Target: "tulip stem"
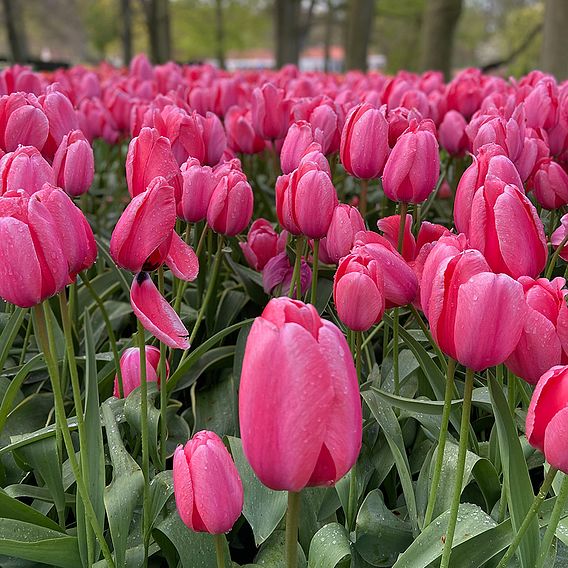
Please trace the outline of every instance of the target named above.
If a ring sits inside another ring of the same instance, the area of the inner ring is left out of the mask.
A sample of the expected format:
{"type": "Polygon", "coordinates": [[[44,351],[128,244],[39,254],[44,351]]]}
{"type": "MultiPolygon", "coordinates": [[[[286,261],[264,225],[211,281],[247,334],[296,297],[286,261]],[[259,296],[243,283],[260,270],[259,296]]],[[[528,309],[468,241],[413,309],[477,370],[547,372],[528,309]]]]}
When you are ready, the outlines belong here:
{"type": "Polygon", "coordinates": [[[315,239],[313,245],[313,264],[312,277],[311,288],[310,301],[315,307],[317,298],[317,283],[318,277],[319,255],[319,239],[315,239]]]}
{"type": "Polygon", "coordinates": [[[297,548],[298,540],[299,517],[301,502],[301,492],[288,492],[288,504],[286,520],[286,568],[297,568],[297,564],[298,552],[297,548]]]}
{"type": "Polygon", "coordinates": [[[400,221],[398,237],[398,244],[397,248],[398,252],[402,255],[404,242],[404,237],[406,222],[406,217],[408,209],[408,203],[404,202],[401,202],[399,212],[400,217],[400,221]]]}
{"type": "Polygon", "coordinates": [[[215,546],[217,563],[217,568],[225,568],[225,545],[226,539],[224,534],[215,534],[214,537],[215,546]]]}
{"type": "Polygon", "coordinates": [[[295,251],[296,253],[293,271],[288,297],[292,298],[296,295],[296,299],[300,299],[301,293],[301,262],[303,247],[303,237],[299,236],[296,238],[296,242],[295,251]]]}
{"type": "Polygon", "coordinates": [[[454,391],[454,377],[456,365],[456,361],[449,357],[446,373],[446,380],[444,404],[438,444],[437,451],[436,461],[430,488],[427,507],[425,515],[423,528],[427,527],[432,520],[437,494],[438,487],[440,482],[442,468],[451,410],[451,404],[454,391]]]}
{"type": "Polygon", "coordinates": [[[472,398],[474,379],[474,370],[467,368],[466,373],[464,397],[460,429],[459,446],[458,456],[454,489],[445,541],[441,559],[440,568],[448,568],[449,564],[458,515],[464,475],[467,450],[469,425],[472,402],[472,398]]]}
{"type": "Polygon", "coordinates": [[[357,472],[357,464],[355,463],[352,467],[350,472],[349,483],[348,505],[346,517],[346,528],[349,533],[352,529],[353,531],[357,511],[358,501],[357,472]]]}
{"type": "Polygon", "coordinates": [[[362,217],[365,219],[367,212],[368,188],[369,180],[365,179],[360,180],[361,187],[360,192],[359,209],[362,217]]]}
{"type": "Polygon", "coordinates": [[[497,568],[505,568],[515,553],[523,538],[526,532],[532,523],[540,508],[553,482],[558,470],[552,467],[550,467],[537,495],[536,495],[530,508],[508,549],[497,566],[497,568]]]}
{"type": "Polygon", "coordinates": [[[137,319],[137,338],[139,350],[140,374],[140,395],[141,399],[140,408],[140,421],[141,433],[142,455],[142,471],[144,476],[143,501],[143,532],[144,554],[144,566],[147,566],[149,537],[149,520],[150,506],[149,483],[149,443],[148,420],[148,402],[147,389],[146,366],[145,340],[144,329],[140,321],[137,319]]]}
{"type": "Polygon", "coordinates": [[[409,304],[408,307],[413,315],[421,330],[432,346],[439,360],[443,371],[446,367],[446,360],[444,355],[434,340],[428,328],[424,322],[417,309],[411,304],[409,304]]]}
{"type": "Polygon", "coordinates": [[[398,397],[400,390],[399,361],[399,309],[397,306],[394,310],[393,321],[393,364],[394,386],[394,394],[398,397]]]}
{"type": "Polygon", "coordinates": [[[120,358],[118,353],[116,340],[110,319],[107,311],[102,300],[92,285],[85,271],[80,273],[80,275],[82,280],[85,284],[95,302],[99,308],[104,321],[110,345],[113,355],[117,375],[120,398],[124,398],[124,393],[122,372],[120,366],[120,358]]]}
{"type": "Polygon", "coordinates": [[[538,559],[536,564],[536,568],[545,568],[545,564],[548,558],[548,553],[555,535],[556,529],[563,513],[568,499],[568,476],[564,475],[559,494],[557,496],[555,504],[544,536],[541,545],[538,559]]]}
{"type": "Polygon", "coordinates": [[[550,262],[548,266],[545,274],[545,278],[550,279],[552,276],[557,260],[561,253],[563,248],[568,242],[568,232],[554,252],[551,258],[550,262]]]}
{"type": "MultiPolygon", "coordinates": [[[[166,360],[167,356],[166,351],[166,346],[161,340],[159,344],[160,352],[160,356],[158,368],[158,375],[160,383],[160,458],[162,470],[165,470],[166,462],[166,450],[167,428],[167,412],[168,396],[166,387],[166,360]]],[[[158,270],[158,282],[160,294],[164,297],[164,270],[162,265],[158,270]]]]}
{"type": "Polygon", "coordinates": [[[98,521],[76,458],[75,450],[65,413],[63,395],[60,384],[59,369],[52,351],[50,347],[49,336],[46,323],[46,317],[43,303],[34,307],[36,337],[43,353],[48,370],[53,390],[56,420],[59,425],[73,474],[76,480],[77,488],[84,507],[86,516],[98,541],[107,564],[111,568],[115,567],[114,561],[98,521]]]}
{"type": "Polygon", "coordinates": [[[361,355],[362,333],[361,331],[355,331],[355,352],[356,350],[355,359],[357,375],[359,383],[361,383],[361,367],[362,359],[361,355]]]}

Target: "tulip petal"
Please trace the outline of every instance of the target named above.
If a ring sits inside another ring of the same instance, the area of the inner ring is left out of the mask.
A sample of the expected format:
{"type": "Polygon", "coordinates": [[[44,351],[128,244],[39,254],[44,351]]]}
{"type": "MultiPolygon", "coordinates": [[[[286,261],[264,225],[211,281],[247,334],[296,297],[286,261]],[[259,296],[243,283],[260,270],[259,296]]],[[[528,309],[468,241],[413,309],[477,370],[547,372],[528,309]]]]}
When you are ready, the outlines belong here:
{"type": "Polygon", "coordinates": [[[174,452],[173,467],[173,474],[174,492],[177,510],[182,520],[188,527],[193,528],[194,492],[190,468],[187,462],[183,447],[179,444],[174,452]]]}
{"type": "Polygon", "coordinates": [[[565,473],[568,473],[568,453],[566,450],[566,441],[568,438],[568,407],[565,407],[554,415],[546,427],[544,443],[544,452],[546,459],[551,466],[565,473]]]}
{"type": "Polygon", "coordinates": [[[158,339],[171,348],[188,349],[190,346],[187,338],[189,334],[179,317],[168,302],[163,298],[147,273],[141,272],[135,277],[131,289],[131,305],[135,314],[145,329],[149,331],[158,339]]]}
{"type": "Polygon", "coordinates": [[[199,262],[195,253],[191,247],[181,239],[177,233],[173,232],[170,247],[166,259],[166,263],[176,277],[189,282],[194,280],[197,276],[199,272],[199,262]]]}

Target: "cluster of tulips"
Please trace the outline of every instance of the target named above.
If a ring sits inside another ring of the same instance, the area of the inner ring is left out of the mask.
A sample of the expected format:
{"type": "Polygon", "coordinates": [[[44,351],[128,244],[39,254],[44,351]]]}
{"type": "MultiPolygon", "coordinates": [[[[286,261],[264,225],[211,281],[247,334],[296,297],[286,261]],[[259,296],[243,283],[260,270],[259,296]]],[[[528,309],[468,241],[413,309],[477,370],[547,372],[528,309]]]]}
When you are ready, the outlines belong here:
{"type": "MultiPolygon", "coordinates": [[[[238,412],[243,451],[258,480],[271,489],[288,492],[286,559],[288,567],[296,567],[300,492],[308,486],[330,486],[350,474],[346,526],[351,530],[358,505],[356,464],[362,446],[363,420],[360,390],[372,368],[363,359],[363,347],[380,327],[383,331],[383,359],[392,334],[393,396],[401,397],[400,358],[402,319],[410,312],[446,374],[445,401],[423,528],[432,523],[436,489],[440,483],[458,363],[466,369],[454,490],[441,552],[441,568],[449,567],[464,478],[475,375],[492,368],[536,386],[526,417],[527,441],[543,453],[550,468],[531,507],[499,564],[506,567],[531,525],[558,471],[568,473],[568,314],[566,280],[558,275],[560,259],[568,260],[568,85],[536,70],[517,82],[466,69],[446,84],[439,73],[385,75],[300,73],[294,66],[275,72],[226,73],[207,66],[153,65],[138,55],[127,70],[77,67],[45,76],[17,66],[0,72],[0,296],[10,304],[34,310],[35,335],[51,376],[56,418],[89,522],[109,567],[115,563],[95,514],[67,420],[48,300],[58,294],[78,425],[79,452],[86,436],[68,303],[80,284],[92,289],[87,272],[97,259],[97,246],[82,197],[91,187],[95,173],[94,147],[100,138],[110,145],[128,143],[124,176],[130,199],[112,231],[108,251],[117,267],[133,274],[129,300],[137,322],[136,345],[119,350],[114,342],[115,397],[124,399],[139,388],[144,484],[143,530],[146,558],[151,529],[149,506],[148,382],[159,385],[162,411],[167,407],[167,378],[190,356],[201,324],[214,302],[220,270],[229,246],[262,281],[267,303],[248,333],[240,379],[238,412]],[[209,283],[198,295],[193,330],[187,330],[187,286],[202,273],[206,246],[209,251],[209,283]],[[453,224],[434,223],[431,213],[436,202],[453,206],[453,224]],[[332,300],[321,290],[322,272],[333,273],[332,300]]],[[[241,516],[246,490],[224,442],[214,432],[200,431],[173,455],[173,482],[178,513],[190,530],[217,535],[219,566],[225,566],[223,536],[241,516]]],[[[538,566],[545,565],[556,527],[551,521],[542,542],[538,566]]],[[[568,497],[567,481],[552,513],[557,524],[568,497]]],[[[162,467],[166,465],[166,430],[162,430],[162,467]]]]}

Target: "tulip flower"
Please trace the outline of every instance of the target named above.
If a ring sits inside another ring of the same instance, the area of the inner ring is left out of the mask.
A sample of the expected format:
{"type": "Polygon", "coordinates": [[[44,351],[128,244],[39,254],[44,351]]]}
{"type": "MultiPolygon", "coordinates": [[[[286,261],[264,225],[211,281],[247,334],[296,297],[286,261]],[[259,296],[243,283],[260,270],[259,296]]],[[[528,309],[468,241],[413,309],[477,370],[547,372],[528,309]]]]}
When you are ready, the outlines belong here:
{"type": "Polygon", "coordinates": [[[81,131],[77,130],[69,133],[63,137],[62,141],[55,154],[53,165],[54,176],[56,184],[62,188],[72,197],[76,197],[88,191],[94,179],[94,156],[92,148],[81,131]]]}
{"type": "Polygon", "coordinates": [[[45,205],[37,198],[27,196],[23,190],[9,192],[0,197],[0,296],[6,301],[21,307],[30,307],[63,290],[68,281],[68,263],[62,248],[60,233],[55,220],[45,205]]]}
{"type": "Polygon", "coordinates": [[[340,156],[341,161],[348,173],[361,179],[372,179],[377,178],[381,175],[389,152],[388,141],[388,124],[382,110],[375,108],[369,103],[364,103],[352,109],[347,118],[341,135],[340,156]]]}
{"type": "Polygon", "coordinates": [[[566,434],[568,430],[568,366],[555,366],[544,373],[538,382],[530,403],[526,419],[526,433],[529,443],[543,453],[547,461],[552,467],[562,471],[568,474],[568,455],[566,451],[566,434]]]}
{"type": "Polygon", "coordinates": [[[332,485],[349,471],[357,459],[361,446],[362,418],[357,377],[351,354],[341,331],[329,321],[321,319],[314,307],[288,298],[275,298],[268,303],[261,316],[256,319],[248,336],[243,363],[239,395],[240,428],[245,456],[261,482],[273,489],[297,492],[307,486],[332,485]]]}
{"type": "Polygon", "coordinates": [[[350,329],[356,331],[366,331],[373,325],[379,322],[383,315],[385,307],[385,295],[383,274],[379,263],[368,255],[359,252],[349,254],[341,259],[334,277],[333,296],[339,319],[350,329]]]}
{"type": "Polygon", "coordinates": [[[252,223],[247,236],[247,241],[239,244],[245,258],[250,267],[257,271],[262,271],[269,260],[285,250],[287,238],[287,232],[283,231],[280,235],[275,231],[270,222],[263,218],[259,218],[252,223]]]}
{"type": "Polygon", "coordinates": [[[467,123],[462,114],[454,110],[450,110],[445,115],[439,127],[439,137],[441,146],[452,156],[462,156],[467,150],[469,146],[469,140],[465,131],[467,123]]]}
{"type": "Polygon", "coordinates": [[[193,531],[214,534],[221,534],[229,531],[241,514],[244,499],[243,486],[236,467],[231,457],[220,438],[214,432],[200,431],[183,447],[179,444],[174,455],[173,470],[174,492],[177,509],[182,521],[193,531]]]}
{"type": "Polygon", "coordinates": [[[45,183],[55,183],[53,169],[36,148],[32,147],[21,146],[15,151],[4,155],[0,160],[0,196],[11,190],[23,190],[30,195],[41,189],[45,183]]]}
{"type": "Polygon", "coordinates": [[[289,123],[289,117],[291,106],[291,101],[285,97],[284,90],[276,87],[273,83],[268,82],[253,90],[251,111],[253,126],[258,135],[265,140],[277,140],[283,138],[286,134],[289,123]]]}
{"type": "Polygon", "coordinates": [[[207,166],[201,166],[198,160],[190,157],[181,167],[181,174],[183,182],[182,187],[181,198],[178,203],[177,210],[178,217],[188,222],[195,223],[204,220],[207,215],[207,211],[212,194],[218,181],[211,167],[207,166]]]}
{"type": "MultiPolygon", "coordinates": [[[[122,375],[124,394],[125,399],[134,390],[140,386],[140,349],[135,347],[125,349],[120,358],[120,367],[122,375]]],[[[160,358],[160,350],[156,347],[149,345],[145,346],[146,366],[146,381],[159,383],[158,370],[160,358]]],[[[118,381],[118,377],[115,375],[113,396],[120,398],[118,381]]],[[[169,373],[169,366],[166,359],[166,377],[169,373]]]]}
{"type": "Polygon", "coordinates": [[[552,233],[550,241],[554,248],[557,249],[562,245],[561,250],[557,254],[564,260],[568,262],[568,247],[565,240],[568,240],[568,214],[562,217],[560,226],[552,233]]]}
{"type": "Polygon", "coordinates": [[[288,174],[299,167],[300,162],[306,150],[316,139],[316,135],[310,124],[305,121],[297,121],[290,126],[284,140],[280,154],[281,169],[284,174],[288,174]]]}
{"type": "Polygon", "coordinates": [[[205,117],[201,117],[201,126],[205,152],[204,163],[207,165],[214,166],[219,162],[227,146],[227,141],[225,131],[220,120],[214,113],[208,112],[205,117]]]}
{"type": "MultiPolygon", "coordinates": [[[[264,292],[269,295],[274,294],[279,290],[279,295],[289,295],[292,284],[292,280],[294,268],[291,264],[286,252],[280,252],[269,260],[264,267],[262,271],[262,279],[264,292]]],[[[300,267],[300,295],[305,295],[312,282],[312,272],[307,262],[302,257],[300,267]]],[[[294,283],[294,296],[298,295],[296,286],[294,283]]]]}
{"type": "Polygon", "coordinates": [[[480,106],[483,100],[483,88],[482,84],[483,78],[480,70],[470,68],[464,70],[457,74],[453,80],[447,85],[446,92],[447,105],[449,110],[456,110],[462,114],[468,120],[480,106]]]}
{"type": "Polygon", "coordinates": [[[493,271],[508,274],[514,278],[521,276],[537,277],[545,267],[548,254],[543,225],[533,205],[520,189],[513,185],[507,184],[495,176],[488,175],[483,186],[476,191],[473,197],[469,230],[466,234],[471,248],[476,248],[482,252],[493,271]]]}
{"type": "Polygon", "coordinates": [[[262,152],[266,147],[266,143],[264,139],[257,134],[253,126],[251,113],[250,109],[233,106],[228,111],[225,117],[225,128],[227,135],[227,139],[228,147],[234,151],[246,154],[256,154],[262,152]]]}
{"type": "Polygon", "coordinates": [[[77,115],[69,98],[61,92],[54,89],[39,98],[39,101],[48,120],[49,124],[49,131],[47,139],[42,151],[43,154],[50,159],[53,157],[63,138],[67,134],[78,129],[79,127],[77,115]]]}
{"type": "Polygon", "coordinates": [[[336,264],[339,260],[350,252],[354,243],[355,235],[359,232],[365,230],[365,224],[360,212],[356,208],[346,204],[339,204],[334,210],[331,222],[328,229],[326,237],[323,238],[320,244],[320,259],[324,255],[327,262],[336,264]]]}
{"type": "Polygon", "coordinates": [[[568,292],[565,288],[565,280],[561,278],[556,278],[551,281],[541,277],[537,280],[522,276],[519,281],[523,287],[527,306],[527,313],[522,334],[517,346],[505,363],[515,374],[532,384],[536,384],[543,373],[555,365],[568,362],[568,308],[565,297],[568,292]]]}
{"type": "Polygon", "coordinates": [[[532,177],[532,184],[537,202],[544,208],[553,210],[568,204],[568,175],[561,165],[548,158],[541,161],[536,171],[532,177]]]}
{"type": "Polygon", "coordinates": [[[20,146],[32,146],[41,151],[47,139],[49,130],[49,122],[41,106],[34,95],[17,92],[0,98],[0,147],[7,152],[13,152],[20,146]]]}
{"type": "Polygon", "coordinates": [[[222,235],[234,236],[244,230],[250,221],[253,210],[253,193],[251,187],[242,171],[234,170],[221,176],[211,196],[207,212],[207,221],[212,230],[222,235]]]}

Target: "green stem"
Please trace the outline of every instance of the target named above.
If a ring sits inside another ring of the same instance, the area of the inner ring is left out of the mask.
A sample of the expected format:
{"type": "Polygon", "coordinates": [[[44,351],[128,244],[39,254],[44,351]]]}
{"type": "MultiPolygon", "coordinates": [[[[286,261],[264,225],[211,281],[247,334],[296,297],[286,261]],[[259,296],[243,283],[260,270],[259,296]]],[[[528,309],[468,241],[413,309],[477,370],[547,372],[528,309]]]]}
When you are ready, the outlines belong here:
{"type": "Polygon", "coordinates": [[[367,213],[368,189],[369,180],[365,179],[360,180],[361,187],[360,191],[359,210],[364,220],[367,213]]]}
{"type": "Polygon", "coordinates": [[[508,404],[511,414],[514,415],[516,407],[516,376],[507,369],[507,386],[508,404]]]}
{"type": "Polygon", "coordinates": [[[456,361],[449,357],[446,374],[446,380],[444,404],[435,467],[432,478],[429,495],[427,508],[424,520],[424,528],[431,523],[441,476],[442,468],[451,410],[451,405],[454,389],[454,377],[456,365],[456,361]]]}
{"type": "Polygon", "coordinates": [[[319,239],[315,239],[313,245],[313,263],[312,278],[311,287],[310,302],[314,305],[316,304],[317,296],[318,264],[319,266],[319,239]]]}
{"type": "Polygon", "coordinates": [[[551,258],[545,274],[545,278],[550,279],[553,273],[557,260],[561,253],[563,248],[568,242],[568,232],[554,252],[551,258]]]}
{"type": "Polygon", "coordinates": [[[98,521],[77,461],[71,435],[65,414],[63,396],[61,389],[59,375],[59,369],[53,354],[50,348],[44,308],[43,303],[34,307],[37,340],[43,352],[50,377],[53,391],[56,419],[59,424],[73,474],[75,478],[80,497],[83,502],[86,516],[100,545],[104,557],[109,567],[114,568],[115,564],[98,521]]]}
{"type": "Polygon", "coordinates": [[[469,424],[471,410],[474,379],[474,371],[469,368],[466,371],[465,389],[460,429],[459,448],[455,482],[453,496],[451,504],[445,543],[443,550],[440,568],[448,568],[457,521],[464,474],[467,451],[469,424]]]}
{"type": "Polygon", "coordinates": [[[215,534],[214,537],[216,554],[217,564],[217,568],[225,568],[225,545],[226,539],[224,534],[215,534]]]}
{"type": "Polygon", "coordinates": [[[286,550],[286,568],[297,568],[297,560],[298,556],[297,552],[299,521],[299,517],[301,502],[301,492],[288,492],[288,505],[286,519],[286,542],[285,546],[286,550]]]}
{"type": "Polygon", "coordinates": [[[149,527],[150,521],[149,516],[150,512],[149,477],[149,443],[148,420],[148,401],[146,371],[146,363],[145,342],[144,329],[140,321],[137,319],[137,338],[139,350],[140,374],[140,393],[141,397],[140,412],[141,435],[142,449],[142,470],[144,477],[143,500],[143,533],[144,555],[144,566],[147,566],[148,558],[148,551],[150,532],[149,527]]]}
{"type": "Polygon", "coordinates": [[[558,524],[562,515],[564,514],[565,507],[568,500],[568,476],[564,475],[559,494],[557,496],[553,510],[544,536],[541,545],[538,559],[536,564],[536,568],[545,568],[545,564],[548,558],[549,549],[552,544],[558,524]]]}
{"type": "Polygon", "coordinates": [[[421,330],[432,346],[439,360],[443,370],[445,370],[446,364],[446,360],[444,354],[434,340],[428,328],[424,322],[417,309],[411,304],[409,304],[408,307],[413,315],[421,330]]]}
{"type": "Polygon", "coordinates": [[[116,368],[120,398],[124,398],[124,393],[122,373],[120,366],[120,358],[118,352],[116,340],[112,327],[108,313],[104,305],[104,303],[92,285],[85,271],[80,273],[80,275],[82,280],[85,284],[90,293],[101,312],[105,325],[116,368]]]}
{"type": "MultiPolygon", "coordinates": [[[[158,370],[158,375],[160,383],[160,460],[162,470],[165,470],[166,462],[166,450],[167,428],[167,410],[168,396],[166,386],[166,356],[166,345],[162,342],[159,343],[160,355],[158,370]]],[[[158,268],[158,280],[160,293],[164,298],[164,274],[163,265],[158,268]]]]}
{"type": "Polygon", "coordinates": [[[357,464],[355,463],[352,467],[350,472],[349,483],[348,506],[346,517],[346,528],[349,533],[352,529],[353,531],[358,504],[357,470],[357,464]]]}
{"type": "Polygon", "coordinates": [[[398,244],[397,249],[400,254],[402,254],[403,250],[404,239],[404,235],[406,223],[406,217],[408,209],[408,204],[404,202],[401,202],[399,211],[400,219],[400,223],[398,237],[398,244]]]}
{"type": "Polygon", "coordinates": [[[27,326],[21,353],[20,352],[19,365],[20,367],[24,364],[27,351],[29,344],[29,340],[31,335],[33,320],[30,314],[27,326]]]}
{"type": "Polygon", "coordinates": [[[355,360],[358,380],[360,384],[361,380],[361,371],[362,361],[361,354],[362,348],[361,350],[362,340],[362,331],[355,331],[355,360]]]}
{"type": "Polygon", "coordinates": [[[399,307],[394,308],[393,323],[393,363],[394,385],[394,394],[398,397],[400,390],[399,361],[399,307]]]}
{"type": "Polygon", "coordinates": [[[523,538],[526,532],[534,520],[550,488],[558,470],[552,467],[551,466],[540,488],[538,493],[535,497],[532,504],[514,538],[506,552],[497,566],[497,568],[505,568],[515,553],[523,538]]]}
{"type": "Polygon", "coordinates": [[[296,292],[296,299],[299,299],[301,295],[301,262],[303,246],[303,237],[299,236],[296,238],[296,242],[295,251],[296,253],[293,271],[288,297],[293,298],[294,296],[294,292],[296,292]]]}

